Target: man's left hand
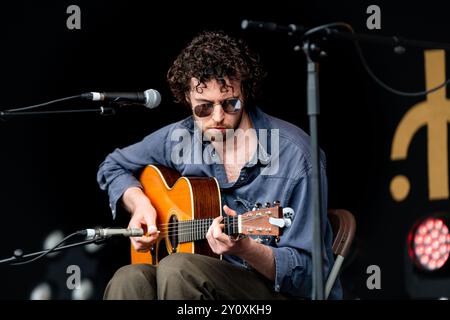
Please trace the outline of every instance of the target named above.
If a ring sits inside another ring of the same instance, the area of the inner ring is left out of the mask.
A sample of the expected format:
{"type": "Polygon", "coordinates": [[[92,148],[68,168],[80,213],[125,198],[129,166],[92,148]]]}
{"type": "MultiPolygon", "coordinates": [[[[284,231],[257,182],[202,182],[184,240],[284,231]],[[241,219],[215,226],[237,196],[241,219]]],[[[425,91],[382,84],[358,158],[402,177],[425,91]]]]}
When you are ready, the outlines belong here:
{"type": "MultiPolygon", "coordinates": [[[[221,223],[224,217],[220,216],[213,220],[213,222],[209,228],[206,237],[211,248],[213,252],[219,255],[225,254],[239,256],[246,252],[250,247],[253,241],[251,238],[246,237],[238,240],[234,240],[228,235],[223,232],[224,225],[225,224],[221,223]]],[[[235,216],[238,214],[236,212],[225,205],[223,208],[226,214],[231,216],[235,216]]]]}

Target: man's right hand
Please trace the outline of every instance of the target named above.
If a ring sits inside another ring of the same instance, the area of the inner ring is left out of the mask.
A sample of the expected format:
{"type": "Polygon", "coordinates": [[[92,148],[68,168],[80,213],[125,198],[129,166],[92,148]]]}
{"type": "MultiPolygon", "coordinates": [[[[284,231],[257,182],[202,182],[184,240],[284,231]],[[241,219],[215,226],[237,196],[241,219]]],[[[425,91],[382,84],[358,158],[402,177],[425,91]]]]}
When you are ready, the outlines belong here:
{"type": "Polygon", "coordinates": [[[122,200],[127,210],[131,212],[132,216],[129,223],[128,228],[140,228],[146,230],[146,235],[139,237],[131,237],[130,239],[136,251],[143,252],[149,251],[151,247],[156,241],[159,234],[156,225],[157,212],[141,189],[133,187],[134,188],[127,189],[124,194],[122,200]]]}

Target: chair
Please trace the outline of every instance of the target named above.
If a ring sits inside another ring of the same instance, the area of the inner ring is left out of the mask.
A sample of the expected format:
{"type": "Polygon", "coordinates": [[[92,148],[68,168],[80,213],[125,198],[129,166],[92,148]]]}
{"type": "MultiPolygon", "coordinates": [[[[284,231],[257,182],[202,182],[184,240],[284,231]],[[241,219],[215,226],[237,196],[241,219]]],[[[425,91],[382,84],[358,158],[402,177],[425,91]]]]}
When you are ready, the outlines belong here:
{"type": "Polygon", "coordinates": [[[330,272],[325,285],[325,299],[327,299],[339,274],[341,267],[351,245],[356,231],[356,223],[353,215],[349,211],[341,209],[330,209],[328,212],[328,217],[333,230],[333,236],[334,238],[332,247],[335,258],[335,262],[330,272]]]}

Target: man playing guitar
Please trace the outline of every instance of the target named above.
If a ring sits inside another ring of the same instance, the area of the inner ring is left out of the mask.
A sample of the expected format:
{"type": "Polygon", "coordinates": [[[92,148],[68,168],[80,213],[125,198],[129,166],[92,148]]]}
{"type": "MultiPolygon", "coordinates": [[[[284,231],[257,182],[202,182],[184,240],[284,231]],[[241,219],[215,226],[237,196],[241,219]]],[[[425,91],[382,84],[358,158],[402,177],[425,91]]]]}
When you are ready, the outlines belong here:
{"type": "MultiPolygon", "coordinates": [[[[118,270],[106,288],[105,299],[273,299],[310,298],[312,283],[312,267],[311,263],[313,210],[310,195],[311,160],[309,138],[303,130],[289,123],[266,114],[254,104],[264,74],[257,58],[243,42],[221,32],[203,32],[192,40],[176,59],[166,76],[177,102],[187,105],[192,110],[192,116],[167,126],[145,137],[142,141],[111,153],[101,165],[98,174],[98,181],[102,189],[108,191],[114,217],[118,206],[122,206],[131,213],[130,228],[145,228],[147,232],[146,236],[131,238],[134,249],[139,252],[148,252],[164,232],[163,228],[170,228],[175,222],[159,224],[157,207],[146,191],[138,176],[149,164],[171,169],[187,177],[215,177],[220,190],[219,199],[223,212],[219,209],[211,223],[204,231],[210,250],[223,259],[197,254],[173,252],[154,264],[131,264],[118,270]],[[226,233],[225,216],[237,217],[245,212],[250,212],[255,203],[279,200],[282,205],[294,209],[289,217],[291,224],[285,227],[281,236],[247,236],[236,238],[226,233]]],[[[327,191],[324,154],[321,159],[323,215],[324,274],[327,275],[333,262],[331,228],[326,217],[327,191]]],[[[331,299],[341,298],[341,288],[338,280],[330,294],[331,299]]]]}

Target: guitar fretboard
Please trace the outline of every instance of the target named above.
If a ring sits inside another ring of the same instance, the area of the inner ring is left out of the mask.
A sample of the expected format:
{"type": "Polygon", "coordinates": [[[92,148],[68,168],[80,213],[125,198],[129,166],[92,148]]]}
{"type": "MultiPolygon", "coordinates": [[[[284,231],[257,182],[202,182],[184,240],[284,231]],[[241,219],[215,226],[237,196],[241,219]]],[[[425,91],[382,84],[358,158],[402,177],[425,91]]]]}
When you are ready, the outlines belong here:
{"type": "MultiPolygon", "coordinates": [[[[169,231],[169,237],[172,237],[178,235],[178,242],[181,243],[189,242],[206,239],[206,235],[208,230],[214,219],[212,218],[205,219],[200,219],[184,221],[177,221],[177,227],[172,230],[176,230],[176,234],[172,234],[169,231]]],[[[233,235],[238,233],[238,218],[236,217],[227,216],[221,221],[225,225],[224,232],[229,235],[233,235]]]]}

